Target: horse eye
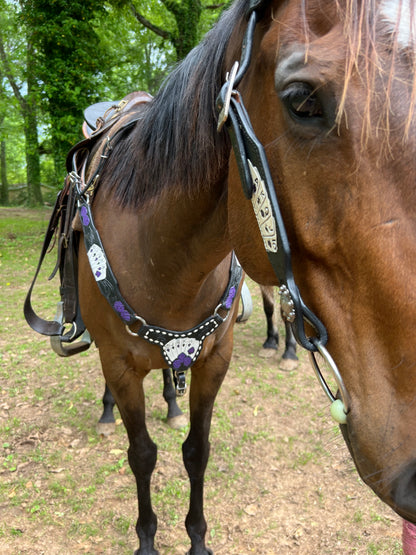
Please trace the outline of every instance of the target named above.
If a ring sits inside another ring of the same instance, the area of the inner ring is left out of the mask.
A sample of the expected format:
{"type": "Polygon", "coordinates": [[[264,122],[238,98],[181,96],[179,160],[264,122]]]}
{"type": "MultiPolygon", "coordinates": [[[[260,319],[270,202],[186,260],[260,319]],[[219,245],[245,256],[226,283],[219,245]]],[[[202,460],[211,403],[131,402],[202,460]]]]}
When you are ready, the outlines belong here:
{"type": "Polygon", "coordinates": [[[299,120],[309,120],[323,117],[323,111],[321,103],[318,97],[312,88],[308,85],[304,83],[291,83],[287,88],[280,93],[280,97],[286,106],[291,116],[299,120]]]}

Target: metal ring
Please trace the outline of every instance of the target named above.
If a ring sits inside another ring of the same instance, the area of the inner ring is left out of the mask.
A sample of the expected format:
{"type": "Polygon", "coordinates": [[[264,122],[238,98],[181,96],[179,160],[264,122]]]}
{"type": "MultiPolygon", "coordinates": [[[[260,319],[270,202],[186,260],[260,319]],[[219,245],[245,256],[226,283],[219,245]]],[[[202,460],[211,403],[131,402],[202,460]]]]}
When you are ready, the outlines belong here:
{"type": "MultiPolygon", "coordinates": [[[[132,336],[135,337],[139,337],[139,333],[135,332],[133,332],[130,328],[128,324],[126,324],[125,329],[126,327],[126,331],[132,336]]],[[[135,317],[135,321],[140,321],[143,326],[147,326],[147,322],[142,318],[141,317],[136,315],[135,317]]]]}
{"type": "MultiPolygon", "coordinates": [[[[337,384],[346,413],[349,411],[349,396],[339,371],[335,362],[328,351],[320,341],[312,337],[311,341],[317,349],[320,354],[328,365],[337,384]]],[[[332,404],[337,398],[332,392],[325,379],[320,369],[314,352],[309,351],[310,359],[314,370],[320,384],[332,404]]]]}
{"type": "Polygon", "coordinates": [[[228,309],[221,303],[219,304],[218,304],[214,311],[212,318],[214,318],[218,317],[221,321],[220,323],[222,323],[226,321],[229,315],[229,309],[228,309]],[[223,317],[219,314],[219,310],[222,309],[226,311],[226,315],[223,317]]]}

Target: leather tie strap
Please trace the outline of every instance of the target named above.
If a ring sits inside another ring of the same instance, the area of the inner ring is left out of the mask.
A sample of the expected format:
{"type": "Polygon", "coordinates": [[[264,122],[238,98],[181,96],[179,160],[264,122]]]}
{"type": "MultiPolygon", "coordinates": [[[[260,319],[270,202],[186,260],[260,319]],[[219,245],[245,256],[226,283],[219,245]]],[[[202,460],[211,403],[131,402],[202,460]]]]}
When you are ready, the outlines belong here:
{"type": "Polygon", "coordinates": [[[59,191],[49,224],[45,236],[38,264],[35,274],[25,299],[24,306],[24,315],[27,322],[32,329],[37,332],[44,335],[52,336],[61,334],[64,326],[56,321],[47,321],[37,315],[33,309],[31,300],[32,292],[34,287],[43,262],[49,247],[51,241],[59,222],[59,210],[63,191],[59,191]]]}

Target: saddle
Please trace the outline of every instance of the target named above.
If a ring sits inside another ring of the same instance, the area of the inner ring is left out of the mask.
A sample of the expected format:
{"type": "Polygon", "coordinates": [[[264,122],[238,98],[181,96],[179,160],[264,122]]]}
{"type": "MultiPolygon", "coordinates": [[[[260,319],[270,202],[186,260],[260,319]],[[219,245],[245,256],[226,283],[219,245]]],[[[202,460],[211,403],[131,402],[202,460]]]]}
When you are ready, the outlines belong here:
{"type": "MultiPolygon", "coordinates": [[[[59,355],[66,357],[85,351],[90,347],[92,340],[82,320],[78,296],[78,254],[80,235],[79,227],[75,224],[77,216],[77,195],[68,174],[62,189],[58,194],[45,236],[37,268],[24,303],[24,316],[31,328],[43,335],[50,336],[52,349],[59,355]],[[49,277],[50,281],[59,271],[60,285],[60,299],[54,320],[48,321],[38,316],[32,306],[32,293],[45,256],[57,244],[57,259],[54,269],[49,277]]],[[[71,171],[74,158],[81,152],[84,164],[92,150],[105,140],[110,130],[117,122],[119,131],[132,125],[137,121],[137,114],[143,104],[151,100],[151,96],[144,92],[133,92],[118,102],[101,102],[88,107],[84,112],[84,122],[82,128],[85,139],[78,143],[69,153],[67,159],[67,170],[71,171]]]]}

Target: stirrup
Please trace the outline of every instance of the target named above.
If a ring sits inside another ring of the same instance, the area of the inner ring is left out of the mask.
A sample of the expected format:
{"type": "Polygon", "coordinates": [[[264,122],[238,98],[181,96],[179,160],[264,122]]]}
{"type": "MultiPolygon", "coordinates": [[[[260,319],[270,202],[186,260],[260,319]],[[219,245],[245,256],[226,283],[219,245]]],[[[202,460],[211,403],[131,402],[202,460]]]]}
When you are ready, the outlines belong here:
{"type": "MultiPolygon", "coordinates": [[[[50,337],[50,344],[55,353],[62,357],[68,357],[85,351],[90,347],[92,340],[87,329],[86,328],[78,341],[72,343],[71,338],[66,335],[58,335],[50,337]]],[[[63,325],[63,303],[61,300],[57,305],[57,311],[54,320],[63,325]]],[[[76,325],[74,321],[75,330],[72,337],[76,334],[76,325]]]]}

